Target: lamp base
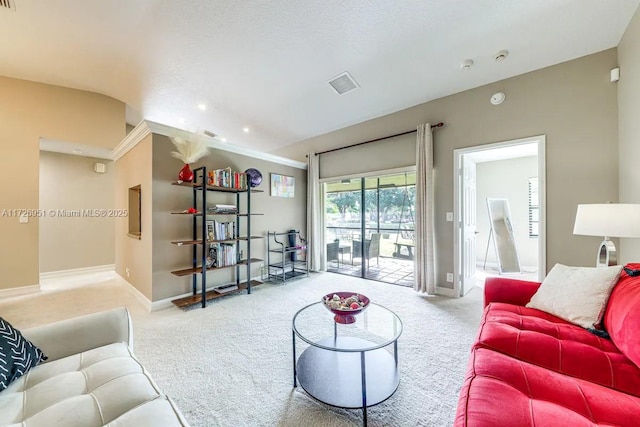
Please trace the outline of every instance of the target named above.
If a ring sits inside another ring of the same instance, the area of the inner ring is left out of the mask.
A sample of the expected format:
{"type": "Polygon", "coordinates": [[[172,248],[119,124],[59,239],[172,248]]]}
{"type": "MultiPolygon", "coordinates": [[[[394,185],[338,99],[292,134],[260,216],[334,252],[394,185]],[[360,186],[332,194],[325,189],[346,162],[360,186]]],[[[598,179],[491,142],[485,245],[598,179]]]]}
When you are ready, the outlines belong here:
{"type": "Polygon", "coordinates": [[[597,257],[596,262],[596,267],[606,267],[613,266],[617,265],[617,252],[614,243],[606,238],[601,243],[599,248],[597,257]]]}

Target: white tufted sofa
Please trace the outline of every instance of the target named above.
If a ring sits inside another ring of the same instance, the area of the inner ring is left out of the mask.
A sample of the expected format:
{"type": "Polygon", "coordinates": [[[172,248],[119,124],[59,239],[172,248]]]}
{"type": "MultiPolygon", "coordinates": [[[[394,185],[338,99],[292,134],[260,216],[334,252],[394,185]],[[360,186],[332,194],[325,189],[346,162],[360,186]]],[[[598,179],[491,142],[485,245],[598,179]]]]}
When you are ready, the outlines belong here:
{"type": "Polygon", "coordinates": [[[31,427],[156,426],[168,427],[188,425],[179,411],[168,397],[162,394],[142,365],[136,360],[132,352],[132,332],[130,315],[125,308],[121,308],[67,320],[22,331],[23,335],[41,349],[49,359],[12,383],[0,395],[0,426],[17,427],[31,427]]]}

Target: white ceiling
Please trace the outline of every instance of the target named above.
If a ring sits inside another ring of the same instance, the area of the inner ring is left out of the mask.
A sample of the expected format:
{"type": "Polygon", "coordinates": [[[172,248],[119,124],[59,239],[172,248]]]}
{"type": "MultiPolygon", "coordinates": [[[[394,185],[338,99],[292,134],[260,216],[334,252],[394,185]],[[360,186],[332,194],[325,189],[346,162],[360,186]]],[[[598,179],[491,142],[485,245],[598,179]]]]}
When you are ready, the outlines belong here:
{"type": "Polygon", "coordinates": [[[227,138],[230,143],[266,151],[437,98],[616,46],[640,0],[348,0],[207,0],[193,1],[146,0],[126,1],[68,0],[15,0],[16,11],[0,9],[0,75],[66,86],[106,94],[127,103],[128,122],[135,124],[142,118],[189,130],[208,130],[227,138]],[[340,97],[326,81],[346,71],[350,73],[361,87],[340,97]],[[505,62],[495,63],[492,56],[503,48],[512,52],[505,62]],[[476,62],[471,71],[460,71],[460,62],[469,57],[476,62]],[[197,109],[199,102],[207,104],[207,111],[197,109]],[[241,130],[244,126],[251,128],[248,135],[241,130]]]}

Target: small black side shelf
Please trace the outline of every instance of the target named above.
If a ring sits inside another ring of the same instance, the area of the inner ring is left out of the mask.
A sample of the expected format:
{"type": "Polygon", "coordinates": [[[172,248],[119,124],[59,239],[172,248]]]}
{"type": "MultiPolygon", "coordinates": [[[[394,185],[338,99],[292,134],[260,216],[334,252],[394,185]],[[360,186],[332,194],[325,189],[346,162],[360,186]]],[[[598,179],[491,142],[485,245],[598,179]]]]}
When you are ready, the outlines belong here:
{"type": "Polygon", "coordinates": [[[267,275],[266,279],[273,282],[279,282],[284,283],[291,279],[309,276],[309,270],[307,260],[307,240],[301,236],[300,231],[295,230],[291,230],[283,233],[273,232],[267,232],[267,275]]]}

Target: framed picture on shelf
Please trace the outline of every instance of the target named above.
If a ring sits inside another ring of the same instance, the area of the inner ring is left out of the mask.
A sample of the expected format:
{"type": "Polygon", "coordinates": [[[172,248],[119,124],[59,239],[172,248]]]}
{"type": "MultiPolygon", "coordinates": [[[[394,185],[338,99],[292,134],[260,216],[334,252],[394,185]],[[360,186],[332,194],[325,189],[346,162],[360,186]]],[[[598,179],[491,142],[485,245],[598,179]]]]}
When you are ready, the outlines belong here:
{"type": "Polygon", "coordinates": [[[214,221],[210,220],[208,220],[206,221],[206,225],[207,233],[206,240],[211,241],[215,240],[214,227],[214,221]]]}
{"type": "Polygon", "coordinates": [[[270,174],[271,180],[271,196],[276,197],[293,198],[295,191],[295,178],[293,177],[272,173],[270,174]]]}

